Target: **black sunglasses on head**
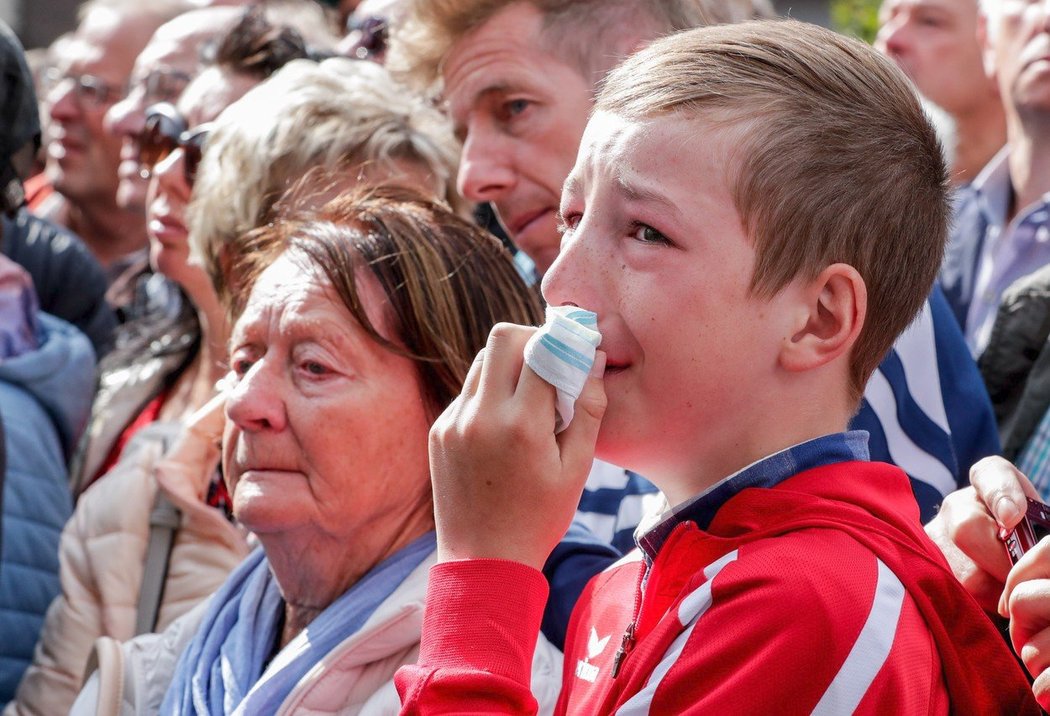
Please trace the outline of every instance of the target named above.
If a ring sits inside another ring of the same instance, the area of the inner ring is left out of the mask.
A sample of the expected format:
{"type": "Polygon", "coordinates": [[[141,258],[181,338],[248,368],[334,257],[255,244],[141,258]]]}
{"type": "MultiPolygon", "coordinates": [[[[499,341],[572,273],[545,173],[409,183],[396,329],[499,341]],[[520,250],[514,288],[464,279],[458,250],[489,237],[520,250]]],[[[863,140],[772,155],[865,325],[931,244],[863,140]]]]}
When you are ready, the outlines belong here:
{"type": "Polygon", "coordinates": [[[147,108],[144,128],[139,138],[139,160],[144,178],[148,177],[157,165],[169,156],[177,149],[182,149],[185,181],[191,186],[194,182],[205,142],[213,124],[208,122],[188,130],[186,120],[171,103],[159,103],[147,108]]]}
{"type": "Polygon", "coordinates": [[[358,32],[356,40],[350,51],[350,55],[357,59],[375,59],[382,55],[387,49],[389,30],[389,23],[386,17],[371,16],[362,18],[351,16],[347,22],[347,33],[358,32]]]}

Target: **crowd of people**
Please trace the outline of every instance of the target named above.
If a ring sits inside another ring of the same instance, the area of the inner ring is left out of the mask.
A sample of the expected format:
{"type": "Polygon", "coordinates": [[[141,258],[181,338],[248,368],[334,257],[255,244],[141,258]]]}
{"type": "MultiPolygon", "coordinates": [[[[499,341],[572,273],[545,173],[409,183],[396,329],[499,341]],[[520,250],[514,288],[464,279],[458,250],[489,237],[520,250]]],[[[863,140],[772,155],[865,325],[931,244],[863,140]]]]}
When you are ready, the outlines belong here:
{"type": "Polygon", "coordinates": [[[1050,707],[1050,542],[1012,561],[1001,540],[1050,489],[1050,2],[1013,0],[883,0],[875,46],[777,15],[768,0],[84,0],[74,31],[29,54],[0,26],[0,459],[0,703],[4,716],[67,714],[777,713],[1036,714],[1050,707]]]}

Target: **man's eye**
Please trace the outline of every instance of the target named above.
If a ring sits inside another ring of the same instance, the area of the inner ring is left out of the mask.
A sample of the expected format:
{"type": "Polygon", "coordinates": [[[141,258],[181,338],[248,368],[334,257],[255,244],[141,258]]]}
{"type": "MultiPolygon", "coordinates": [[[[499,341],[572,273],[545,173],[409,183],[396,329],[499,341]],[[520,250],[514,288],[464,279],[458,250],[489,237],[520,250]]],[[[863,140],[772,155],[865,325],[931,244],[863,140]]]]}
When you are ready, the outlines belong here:
{"type": "Polygon", "coordinates": [[[669,240],[661,233],[650,226],[644,224],[640,224],[635,227],[632,238],[643,243],[653,243],[670,244],[669,240]]]}
{"type": "Polygon", "coordinates": [[[507,102],[505,106],[507,113],[513,116],[520,114],[526,110],[530,103],[526,100],[522,99],[515,99],[507,102]]]}

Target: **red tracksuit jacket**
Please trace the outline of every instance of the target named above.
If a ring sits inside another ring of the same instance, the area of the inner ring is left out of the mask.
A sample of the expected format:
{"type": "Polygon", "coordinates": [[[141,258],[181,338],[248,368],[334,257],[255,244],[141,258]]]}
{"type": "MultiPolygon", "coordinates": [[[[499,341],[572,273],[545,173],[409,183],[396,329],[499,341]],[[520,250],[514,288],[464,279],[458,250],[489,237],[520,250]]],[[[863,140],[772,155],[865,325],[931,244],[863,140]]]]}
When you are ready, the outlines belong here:
{"type": "MultiPolygon", "coordinates": [[[[780,713],[955,714],[1040,714],[1022,670],[989,619],[952,576],[939,551],[924,535],[906,475],[894,466],[851,461],[804,471],[769,489],[746,489],[724,503],[706,532],[687,521],[676,526],[649,565],[638,550],[592,580],[578,602],[569,629],[559,713],[580,714],[780,713]]],[[[530,658],[547,593],[541,573],[512,562],[483,560],[437,565],[432,572],[419,665],[400,669],[396,678],[405,713],[530,713],[536,709],[528,689],[530,658]]]]}

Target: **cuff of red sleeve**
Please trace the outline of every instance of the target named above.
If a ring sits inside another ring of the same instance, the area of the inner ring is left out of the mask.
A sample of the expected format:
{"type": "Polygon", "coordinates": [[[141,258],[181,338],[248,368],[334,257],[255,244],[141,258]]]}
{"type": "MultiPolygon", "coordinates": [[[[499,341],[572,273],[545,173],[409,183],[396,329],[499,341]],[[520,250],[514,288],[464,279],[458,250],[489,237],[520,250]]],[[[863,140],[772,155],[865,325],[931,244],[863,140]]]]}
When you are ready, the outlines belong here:
{"type": "Polygon", "coordinates": [[[514,561],[493,559],[477,559],[448,562],[435,565],[430,572],[418,665],[431,668],[476,668],[511,679],[528,687],[530,683],[532,661],[549,589],[546,579],[539,570],[514,561]]]}

